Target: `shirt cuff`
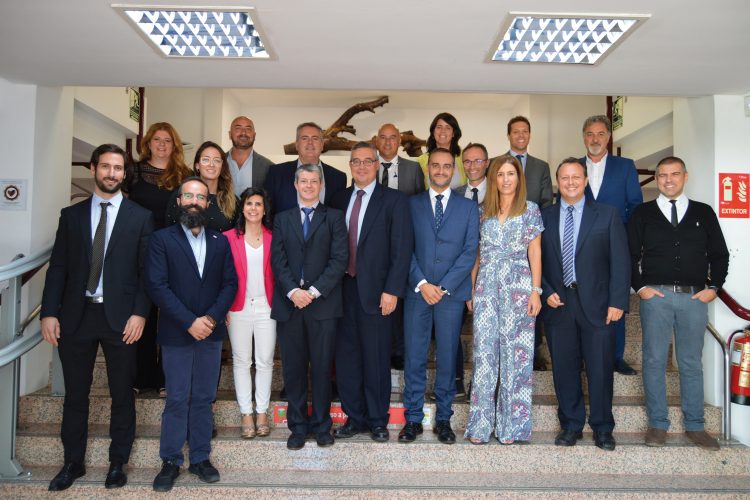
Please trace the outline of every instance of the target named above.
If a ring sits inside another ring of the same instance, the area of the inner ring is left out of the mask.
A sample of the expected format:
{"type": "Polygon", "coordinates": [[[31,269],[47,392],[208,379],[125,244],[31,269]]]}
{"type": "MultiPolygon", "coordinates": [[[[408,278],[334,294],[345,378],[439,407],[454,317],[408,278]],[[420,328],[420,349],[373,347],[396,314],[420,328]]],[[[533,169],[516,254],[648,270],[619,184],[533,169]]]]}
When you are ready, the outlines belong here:
{"type": "Polygon", "coordinates": [[[314,286],[310,286],[310,287],[308,291],[312,294],[315,299],[319,298],[322,295],[314,286]]]}
{"type": "Polygon", "coordinates": [[[420,281],[419,281],[414,291],[416,293],[420,293],[420,289],[421,285],[427,283],[427,280],[423,279],[420,281]]]}
{"type": "Polygon", "coordinates": [[[288,291],[287,296],[291,301],[292,299],[292,295],[297,291],[301,289],[299,288],[294,288],[289,293],[288,291]]]}

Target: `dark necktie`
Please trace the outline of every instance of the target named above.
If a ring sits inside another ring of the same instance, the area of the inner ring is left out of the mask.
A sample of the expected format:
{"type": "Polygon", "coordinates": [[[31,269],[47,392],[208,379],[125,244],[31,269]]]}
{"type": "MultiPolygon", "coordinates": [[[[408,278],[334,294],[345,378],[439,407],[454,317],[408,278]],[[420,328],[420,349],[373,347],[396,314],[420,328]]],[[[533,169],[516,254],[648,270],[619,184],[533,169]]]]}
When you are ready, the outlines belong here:
{"type": "Polygon", "coordinates": [[[90,271],[87,286],[87,291],[92,294],[96,292],[102,271],[103,265],[105,246],[107,219],[107,207],[111,204],[108,202],[100,203],[101,211],[99,222],[96,228],[92,248],[90,271]]]}
{"type": "Polygon", "coordinates": [[[523,172],[524,170],[523,155],[516,155],[516,157],[521,165],[522,169],[523,172]]]}
{"type": "Polygon", "coordinates": [[[303,236],[306,241],[308,234],[311,224],[310,216],[313,212],[315,208],[302,207],[301,209],[304,213],[303,228],[303,236]]]}
{"type": "Polygon", "coordinates": [[[356,192],[356,197],[350,215],[348,233],[348,241],[349,259],[346,272],[353,278],[356,274],[356,258],[357,250],[358,230],[359,214],[361,209],[362,201],[365,191],[361,189],[356,192]]]}
{"type": "Polygon", "coordinates": [[[573,206],[568,206],[564,226],[562,251],[563,265],[563,280],[566,287],[572,285],[574,278],[574,256],[575,252],[574,245],[574,220],[573,216],[574,208],[573,206]]]}
{"type": "Polygon", "coordinates": [[[679,223],[676,205],[676,200],[670,200],[671,205],[671,222],[672,226],[676,228],[677,227],[679,223]]]}
{"type": "Polygon", "coordinates": [[[441,194],[435,196],[436,200],[435,205],[435,214],[434,212],[435,226],[436,230],[439,229],[442,222],[443,216],[443,211],[442,200],[445,196],[441,194]]]}
{"type": "Polygon", "coordinates": [[[389,183],[389,168],[392,164],[392,162],[383,162],[381,163],[384,168],[383,173],[381,179],[381,183],[384,187],[388,187],[389,183]]]}
{"type": "Polygon", "coordinates": [[[479,202],[478,197],[478,188],[475,187],[471,189],[472,193],[472,200],[478,203],[479,202]]]}

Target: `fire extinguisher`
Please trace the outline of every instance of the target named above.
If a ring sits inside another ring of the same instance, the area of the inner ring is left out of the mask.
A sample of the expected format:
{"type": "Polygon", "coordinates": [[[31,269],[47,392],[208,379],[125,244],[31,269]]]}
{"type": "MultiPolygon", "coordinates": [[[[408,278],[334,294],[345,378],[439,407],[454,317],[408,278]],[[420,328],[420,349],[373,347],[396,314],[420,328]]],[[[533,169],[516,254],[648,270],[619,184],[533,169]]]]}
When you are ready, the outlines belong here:
{"type": "Polygon", "coordinates": [[[743,336],[734,341],[734,346],[732,354],[731,381],[731,399],[733,403],[750,406],[750,330],[745,330],[743,336]]]}

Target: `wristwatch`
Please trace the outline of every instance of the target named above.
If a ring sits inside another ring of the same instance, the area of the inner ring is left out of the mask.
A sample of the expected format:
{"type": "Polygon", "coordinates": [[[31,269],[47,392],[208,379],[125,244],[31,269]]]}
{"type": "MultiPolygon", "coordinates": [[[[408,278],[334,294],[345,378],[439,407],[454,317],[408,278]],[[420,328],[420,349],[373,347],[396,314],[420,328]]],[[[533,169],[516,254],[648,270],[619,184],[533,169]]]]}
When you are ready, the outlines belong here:
{"type": "Polygon", "coordinates": [[[540,295],[542,295],[543,291],[543,289],[539,287],[532,287],[531,290],[532,292],[536,292],[540,295]]]}

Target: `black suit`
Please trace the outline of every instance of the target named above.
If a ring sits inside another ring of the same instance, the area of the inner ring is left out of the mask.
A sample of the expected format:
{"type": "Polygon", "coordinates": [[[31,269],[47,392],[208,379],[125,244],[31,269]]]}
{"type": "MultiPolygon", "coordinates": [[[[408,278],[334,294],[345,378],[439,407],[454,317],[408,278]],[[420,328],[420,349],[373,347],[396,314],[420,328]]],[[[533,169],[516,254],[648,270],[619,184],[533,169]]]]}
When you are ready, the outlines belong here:
{"type": "Polygon", "coordinates": [[[65,453],[65,462],[83,463],[86,449],[89,403],[88,398],[98,346],[101,342],[105,356],[112,402],[110,428],[111,444],[109,453],[110,461],[127,463],[135,434],[135,416],[134,397],[132,389],[136,370],[136,344],[126,345],[121,338],[130,315],[147,317],[151,303],[146,294],[143,277],[143,268],[148,239],[153,230],[153,220],[151,212],[123,197],[106,248],[102,274],[103,304],[91,304],[85,297],[92,250],[91,211],[91,198],[62,210],[43,292],[41,317],[57,317],[60,324],[59,352],[62,364],[66,391],[61,432],[65,453]]]}
{"type": "MultiPolygon", "coordinates": [[[[375,183],[358,234],[355,277],[346,275],[343,282],[344,302],[344,316],[340,326],[336,343],[336,366],[338,387],[343,409],[352,424],[361,429],[387,426],[391,383],[390,374],[391,336],[393,316],[382,316],[380,306],[382,292],[403,298],[413,250],[413,233],[407,198],[403,193],[375,183]]],[[[350,187],[334,196],[333,206],[347,212],[355,187],[350,187]]],[[[349,227],[359,222],[350,218],[349,227]]]]}
{"type": "Polygon", "coordinates": [[[276,281],[271,316],[277,322],[277,331],[281,349],[284,382],[288,400],[287,423],[293,434],[329,433],[332,422],[330,416],[331,388],[330,377],[335,345],[336,324],[342,313],[341,280],[348,260],[347,235],[343,212],[318,204],[313,214],[307,238],[303,236],[301,212],[299,206],[280,213],[275,217],[272,243],[271,264],[276,281]],[[296,288],[308,289],[313,286],[321,295],[305,308],[297,309],[287,294],[296,288]],[[308,365],[311,372],[313,413],[309,420],[307,414],[307,379],[308,365]],[[300,280],[304,274],[304,284],[300,280]]]}
{"type": "MultiPolygon", "coordinates": [[[[272,216],[297,206],[297,193],[294,185],[295,173],[297,169],[298,160],[295,160],[270,166],[263,186],[267,192],[271,202],[272,216]]],[[[321,162],[323,169],[323,176],[325,195],[324,204],[329,205],[332,198],[336,193],[345,189],[347,181],[346,174],[331,166],[321,162]]]]}

